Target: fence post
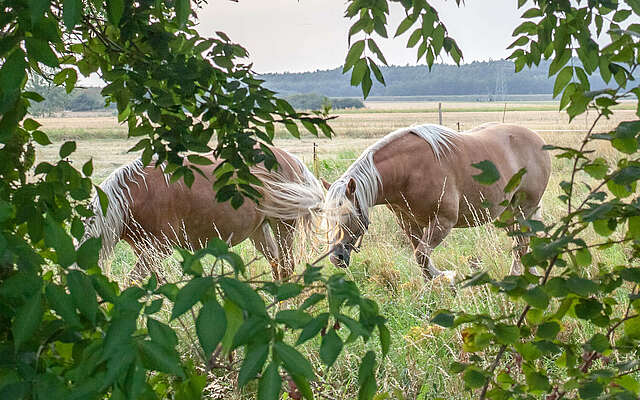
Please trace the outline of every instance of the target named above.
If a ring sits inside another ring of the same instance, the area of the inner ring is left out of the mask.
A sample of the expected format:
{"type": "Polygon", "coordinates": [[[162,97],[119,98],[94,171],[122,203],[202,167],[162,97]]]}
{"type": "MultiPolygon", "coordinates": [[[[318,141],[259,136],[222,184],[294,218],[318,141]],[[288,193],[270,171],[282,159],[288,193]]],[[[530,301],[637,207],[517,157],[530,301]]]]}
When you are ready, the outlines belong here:
{"type": "Polygon", "coordinates": [[[313,162],[314,174],[318,180],[320,178],[319,173],[318,165],[317,148],[317,143],[313,142],[313,162]]]}
{"type": "Polygon", "coordinates": [[[507,103],[505,101],[503,113],[502,123],[506,122],[505,121],[506,111],[507,107],[507,103]]]}
{"type": "Polygon", "coordinates": [[[442,109],[441,105],[442,105],[439,101],[438,107],[439,121],[439,125],[442,125],[443,120],[442,117],[442,109]]]}

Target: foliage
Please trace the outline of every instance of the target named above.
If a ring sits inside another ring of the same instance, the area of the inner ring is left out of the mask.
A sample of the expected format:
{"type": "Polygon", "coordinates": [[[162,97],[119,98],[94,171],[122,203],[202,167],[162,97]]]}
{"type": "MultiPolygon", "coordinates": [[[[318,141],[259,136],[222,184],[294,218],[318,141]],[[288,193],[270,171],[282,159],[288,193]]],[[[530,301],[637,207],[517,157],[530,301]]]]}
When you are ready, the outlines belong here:
{"type": "Polygon", "coordinates": [[[319,110],[326,106],[329,106],[333,109],[360,108],[364,108],[364,105],[363,101],[357,98],[332,98],[332,99],[313,93],[308,93],[306,94],[295,94],[283,97],[296,109],[299,110],[319,110]]]}
{"type": "MultiPolygon", "coordinates": [[[[570,160],[572,171],[560,185],[562,192],[560,199],[566,208],[562,218],[547,224],[537,221],[520,221],[523,230],[515,233],[531,237],[531,250],[522,259],[524,266],[536,268],[540,275],[508,276],[502,279],[493,278],[486,272],[480,272],[466,279],[466,287],[485,285],[517,304],[516,308],[497,315],[471,314],[462,311],[440,310],[432,321],[444,327],[461,329],[464,351],[471,353],[470,362],[450,365],[452,372],[460,374],[469,390],[478,390],[480,399],[533,398],[637,398],[640,393],[639,355],[640,329],[640,303],[638,292],[640,273],[637,262],[640,251],[640,207],[635,193],[640,169],[637,158],[640,129],[640,120],[622,122],[612,132],[596,133],[595,124],[612,114],[611,108],[623,98],[640,94],[640,88],[633,78],[638,62],[640,26],[632,22],[640,13],[640,4],[636,1],[578,2],[537,0],[529,1],[519,0],[519,6],[527,8],[523,15],[525,21],[514,30],[513,58],[517,71],[550,58],[549,75],[555,76],[554,95],[561,97],[560,106],[572,119],[588,110],[597,114],[596,120],[577,148],[547,146],[558,158],[570,160]],[[627,262],[621,266],[598,263],[596,273],[588,277],[583,270],[594,262],[594,255],[615,243],[624,243],[627,248],[627,262]],[[617,164],[592,155],[588,145],[595,141],[606,141],[621,154],[617,164]],[[583,342],[563,333],[568,325],[578,324],[596,332],[583,342]],[[608,85],[606,89],[592,90],[588,77],[597,72],[608,85]],[[581,189],[580,176],[588,176],[596,182],[581,189]],[[586,235],[592,228],[597,234],[596,238],[586,235]],[[572,62],[574,54],[581,60],[579,64],[572,62]]],[[[482,183],[491,184],[497,180],[497,171],[485,162],[474,164],[483,172],[476,176],[482,183]]],[[[504,192],[513,192],[522,176],[519,172],[507,186],[504,192]]],[[[504,226],[513,216],[511,210],[498,219],[497,226],[504,226]]]]}
{"type": "MultiPolygon", "coordinates": [[[[44,100],[40,102],[32,104],[29,109],[29,113],[34,116],[51,116],[56,113],[67,111],[96,111],[105,110],[105,104],[104,99],[100,93],[101,89],[96,87],[84,88],[75,88],[71,93],[67,93],[63,87],[58,86],[38,75],[35,75],[28,80],[27,88],[41,96],[44,100]]],[[[115,111],[115,105],[109,108],[115,111]]]]}
{"type": "MultiPolygon", "coordinates": [[[[186,281],[160,285],[154,275],[143,285],[121,290],[98,269],[99,238],[83,241],[83,220],[93,214],[87,203],[92,191],[92,160],[78,169],[67,159],[77,148],[72,140],[61,145],[57,162],[37,162],[35,146],[52,144],[35,119],[25,118],[33,105],[45,99],[26,83],[29,76],[39,76],[71,93],[80,75],[96,73],[108,84],[101,92],[108,105],[115,105],[119,121],[127,124],[129,136],[141,138],[131,151],[142,151],[143,163],[165,163],[166,171],[190,186],[198,169],[182,166],[185,152],[212,152],[224,161],[216,171],[217,199],[238,206],[247,198],[256,199],[258,181],[248,170],[258,162],[275,169],[275,158],[266,146],[271,143],[276,125],[282,123],[293,136],[299,136],[297,121],[314,134],[332,134],[324,115],[301,114],[261,85],[244,62],[247,52],[219,31],[214,38],[203,38],[193,29],[195,17],[190,0],[155,1],[4,0],[0,17],[0,184],[0,398],[168,398],[199,399],[206,379],[194,371],[193,360],[181,359],[176,349],[178,338],[172,327],[160,318],[163,306],[171,309],[173,320],[197,311],[196,328],[204,362],[220,342],[224,351],[242,347],[245,357],[238,374],[240,387],[259,377],[258,398],[277,399],[281,390],[281,370],[288,373],[306,398],[312,397],[308,382],[316,373],[290,342],[293,331],[301,342],[328,332],[320,344],[321,361],[330,366],[346,344],[362,338],[366,341],[377,328],[384,353],[388,348],[389,334],[375,304],[361,295],[355,285],[340,274],[324,277],[317,266],[309,266],[289,282],[254,282],[245,274],[243,261],[219,241],[212,241],[206,249],[194,255],[181,250],[186,281]],[[233,268],[225,273],[204,272],[199,259],[209,255],[233,268]],[[298,309],[276,311],[276,303],[291,298],[307,299],[298,309]],[[351,331],[346,339],[334,332],[338,319],[351,331]],[[310,312],[327,301],[329,312],[315,317],[310,312]]],[[[374,376],[362,380],[363,398],[370,398],[376,386],[374,376]]],[[[363,354],[363,368],[370,370],[376,365],[374,353],[363,354]]],[[[109,206],[103,193],[95,186],[103,209],[109,206]]]]}

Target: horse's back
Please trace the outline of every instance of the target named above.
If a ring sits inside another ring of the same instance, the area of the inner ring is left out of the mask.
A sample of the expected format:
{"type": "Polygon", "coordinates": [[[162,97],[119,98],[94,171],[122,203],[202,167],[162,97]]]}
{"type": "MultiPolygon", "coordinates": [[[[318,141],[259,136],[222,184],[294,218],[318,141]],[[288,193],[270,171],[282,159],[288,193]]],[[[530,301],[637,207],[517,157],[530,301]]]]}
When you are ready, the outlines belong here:
{"type": "Polygon", "coordinates": [[[537,207],[548,183],[551,170],[551,161],[548,152],[542,148],[545,144],[539,135],[530,129],[516,125],[502,124],[491,124],[460,136],[460,145],[457,151],[463,153],[450,159],[465,159],[465,163],[454,165],[458,172],[458,186],[465,199],[460,203],[461,213],[474,213],[478,210],[465,210],[474,206],[478,207],[483,200],[493,204],[489,210],[493,218],[505,208],[497,205],[506,198],[510,200],[516,193],[524,194],[520,205],[527,214],[537,207]],[[470,164],[481,162],[485,160],[492,161],[500,175],[499,180],[491,185],[485,186],[477,182],[472,176],[481,172],[470,164]],[[512,177],[523,169],[526,171],[519,185],[514,191],[505,194],[504,189],[512,177]]]}

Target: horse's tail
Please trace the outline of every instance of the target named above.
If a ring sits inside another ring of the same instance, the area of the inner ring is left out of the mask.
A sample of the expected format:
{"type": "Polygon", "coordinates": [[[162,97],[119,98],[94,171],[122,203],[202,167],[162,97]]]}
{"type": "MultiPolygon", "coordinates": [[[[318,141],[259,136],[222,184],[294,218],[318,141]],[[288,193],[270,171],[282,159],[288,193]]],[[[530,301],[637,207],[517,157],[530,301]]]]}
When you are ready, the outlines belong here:
{"type": "Polygon", "coordinates": [[[102,247],[99,260],[103,261],[109,257],[122,236],[126,225],[130,218],[130,209],[132,198],[129,184],[146,184],[143,161],[138,159],[113,171],[99,186],[108,199],[108,205],[106,215],[102,212],[100,200],[96,193],[91,204],[94,215],[85,221],[85,232],[83,241],[89,238],[102,238],[102,247]]]}
{"type": "Polygon", "coordinates": [[[295,172],[296,178],[292,180],[279,172],[270,172],[262,168],[255,172],[264,185],[256,188],[262,195],[258,208],[266,217],[289,221],[296,221],[297,228],[301,228],[306,238],[311,239],[318,233],[321,222],[322,207],[324,202],[324,189],[322,184],[304,164],[295,156],[289,154],[298,168],[296,169],[294,165],[290,165],[295,172]]]}

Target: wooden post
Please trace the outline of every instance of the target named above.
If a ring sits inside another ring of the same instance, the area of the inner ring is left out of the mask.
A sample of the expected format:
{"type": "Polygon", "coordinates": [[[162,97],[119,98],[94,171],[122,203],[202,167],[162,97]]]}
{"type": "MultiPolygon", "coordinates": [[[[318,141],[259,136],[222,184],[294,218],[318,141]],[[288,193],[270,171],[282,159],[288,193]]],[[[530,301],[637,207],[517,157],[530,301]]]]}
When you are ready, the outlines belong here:
{"type": "Polygon", "coordinates": [[[507,103],[505,101],[503,113],[502,123],[506,122],[505,121],[505,119],[506,113],[507,103]]]}
{"type": "Polygon", "coordinates": [[[441,105],[443,104],[439,103],[438,106],[439,121],[439,125],[442,125],[443,120],[442,117],[442,109],[441,105]]]}
{"type": "Polygon", "coordinates": [[[314,173],[317,179],[319,179],[320,178],[319,173],[318,163],[317,150],[317,145],[314,141],[313,144],[313,163],[314,173]]]}
{"type": "Polygon", "coordinates": [[[460,132],[460,123],[458,120],[457,125],[457,131],[460,132]]]}

